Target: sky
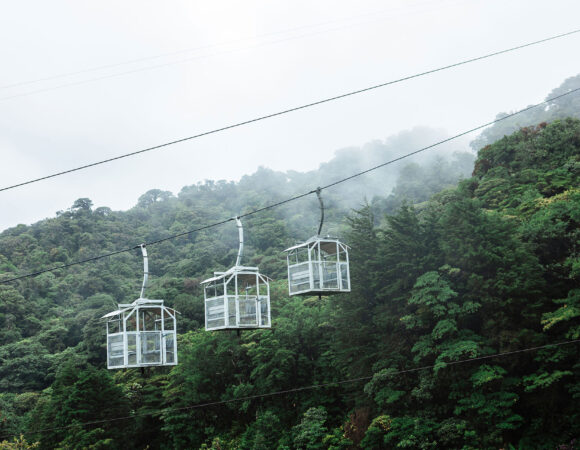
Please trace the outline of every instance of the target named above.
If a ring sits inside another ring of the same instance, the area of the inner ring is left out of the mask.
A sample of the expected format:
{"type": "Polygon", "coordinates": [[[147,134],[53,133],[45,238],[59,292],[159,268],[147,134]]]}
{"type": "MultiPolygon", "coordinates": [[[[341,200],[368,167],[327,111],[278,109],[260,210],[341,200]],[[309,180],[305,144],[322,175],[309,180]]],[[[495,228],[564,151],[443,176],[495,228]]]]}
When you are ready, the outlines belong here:
{"type": "MultiPolygon", "coordinates": [[[[126,0],[49,1],[7,2],[0,17],[0,157],[0,188],[154,146],[298,106],[580,28],[580,3],[574,0],[456,0],[346,1],[340,0],[219,2],[126,0]]],[[[128,210],[149,189],[162,189],[178,194],[182,187],[211,179],[237,180],[262,166],[277,170],[314,170],[341,148],[364,145],[422,125],[445,130],[450,136],[492,120],[501,111],[514,111],[543,100],[549,92],[567,78],[580,73],[580,33],[574,35],[372,91],[47,180],[0,192],[0,230],[41,220],[71,207],[77,198],[91,198],[95,207],[106,206],[116,210],[128,210]]]]}

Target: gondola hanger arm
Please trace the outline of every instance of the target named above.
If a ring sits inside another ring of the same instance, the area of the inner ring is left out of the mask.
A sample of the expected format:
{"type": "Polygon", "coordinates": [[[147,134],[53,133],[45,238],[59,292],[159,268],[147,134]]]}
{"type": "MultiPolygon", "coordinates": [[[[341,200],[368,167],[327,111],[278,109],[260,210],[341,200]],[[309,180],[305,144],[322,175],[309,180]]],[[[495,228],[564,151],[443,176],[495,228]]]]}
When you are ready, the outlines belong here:
{"type": "Polygon", "coordinates": [[[233,219],[235,219],[239,234],[239,248],[237,257],[235,266],[240,266],[243,252],[244,241],[243,238],[243,227],[240,218],[240,216],[238,216],[233,219]]]}
{"type": "Polygon", "coordinates": [[[147,253],[146,246],[145,244],[141,244],[140,246],[143,258],[144,271],[144,275],[142,287],[140,295],[140,298],[145,298],[144,295],[145,290],[147,286],[149,272],[148,269],[148,257],[147,253]]]}
{"type": "Polygon", "coordinates": [[[319,186],[315,191],[319,201],[321,214],[320,222],[317,234],[317,236],[320,236],[324,220],[324,206],[321,194],[322,189],[319,186]]]}

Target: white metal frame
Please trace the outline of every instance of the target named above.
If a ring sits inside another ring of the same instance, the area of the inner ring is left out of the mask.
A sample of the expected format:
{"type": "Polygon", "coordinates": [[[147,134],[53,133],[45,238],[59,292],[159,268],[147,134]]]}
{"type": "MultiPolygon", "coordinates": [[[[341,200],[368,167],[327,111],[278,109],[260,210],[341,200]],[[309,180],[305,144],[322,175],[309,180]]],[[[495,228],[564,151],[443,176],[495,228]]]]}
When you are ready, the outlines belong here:
{"type": "Polygon", "coordinates": [[[146,248],[144,244],[140,246],[143,255],[144,275],[140,297],[131,304],[119,304],[117,310],[107,314],[101,318],[106,319],[107,341],[107,369],[159,366],[170,366],[177,365],[177,343],[176,310],[164,306],[164,300],[154,300],[143,298],[148,279],[148,260],[146,248]]]}
{"type": "Polygon", "coordinates": [[[107,365],[108,369],[178,365],[177,346],[176,311],[163,305],[163,300],[153,300],[140,298],[129,304],[119,304],[119,309],[104,316],[107,326],[107,365]],[[152,322],[144,317],[147,314],[154,317],[152,322]],[[148,348],[152,342],[155,348],[148,348]]]}
{"type": "Polygon", "coordinates": [[[205,327],[207,331],[230,329],[246,329],[267,328],[271,327],[269,278],[259,273],[258,267],[249,267],[241,265],[244,244],[243,227],[239,217],[234,217],[239,233],[239,247],[235,266],[225,272],[214,272],[214,277],[205,280],[201,283],[204,287],[205,327]]]}
{"type": "Polygon", "coordinates": [[[244,329],[267,328],[271,327],[269,278],[259,273],[258,267],[236,266],[225,272],[215,272],[213,277],[205,280],[201,283],[204,287],[205,315],[205,327],[207,331],[229,329],[244,329]]]}
{"type": "Polygon", "coordinates": [[[287,254],[288,282],[289,295],[329,295],[339,293],[350,292],[350,282],[348,246],[337,239],[315,236],[303,243],[286,249],[287,254]]]}

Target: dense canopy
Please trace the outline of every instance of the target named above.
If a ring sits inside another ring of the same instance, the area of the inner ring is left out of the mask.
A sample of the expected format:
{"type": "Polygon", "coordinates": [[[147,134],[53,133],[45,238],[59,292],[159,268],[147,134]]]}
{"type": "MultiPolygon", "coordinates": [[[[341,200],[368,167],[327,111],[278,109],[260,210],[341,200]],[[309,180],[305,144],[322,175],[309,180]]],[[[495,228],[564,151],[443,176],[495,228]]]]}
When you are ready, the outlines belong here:
{"type": "MultiPolygon", "coordinates": [[[[177,367],[106,371],[105,327],[99,318],[137,296],[141,279],[140,256],[128,253],[0,285],[0,440],[18,436],[43,448],[241,448],[245,449],[390,448],[569,448],[580,435],[580,344],[580,315],[580,119],[551,119],[521,129],[480,149],[471,178],[465,172],[466,155],[405,165],[393,191],[378,190],[366,202],[361,189],[328,191],[327,227],[350,245],[351,292],[329,297],[288,297],[284,250],[315,232],[319,205],[309,198],[252,216],[245,224],[248,238],[244,263],[271,277],[272,329],[205,332],[202,280],[234,264],[238,235],[228,226],[190,234],[149,247],[151,282],[148,295],[179,311],[177,367]],[[347,198],[360,194],[353,210],[347,198]]],[[[304,177],[262,169],[237,183],[209,182],[184,188],[177,197],[157,189],[146,193],[127,213],[92,207],[90,199],[82,198],[56,216],[28,227],[22,225],[0,233],[0,280],[176,234],[260,207],[304,190],[304,177]]],[[[340,172],[337,165],[329,164],[327,169],[340,172]]],[[[322,170],[318,177],[334,176],[322,170]]]]}

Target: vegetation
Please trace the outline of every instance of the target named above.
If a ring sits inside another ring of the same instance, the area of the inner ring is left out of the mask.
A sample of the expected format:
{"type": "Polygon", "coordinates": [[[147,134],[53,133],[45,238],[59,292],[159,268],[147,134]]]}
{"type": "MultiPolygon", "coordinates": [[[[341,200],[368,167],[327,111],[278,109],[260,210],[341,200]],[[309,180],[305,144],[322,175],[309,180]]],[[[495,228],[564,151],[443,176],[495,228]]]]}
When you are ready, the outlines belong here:
{"type": "MultiPolygon", "coordinates": [[[[271,278],[273,329],[236,332],[205,332],[200,280],[234,264],[238,238],[233,225],[190,234],[149,247],[153,284],[147,294],[179,310],[179,365],[171,369],[106,371],[104,327],[99,318],[122,302],[133,302],[140,288],[141,260],[137,251],[0,285],[0,448],[211,448],[215,449],[486,448],[574,448],[580,435],[580,348],[577,342],[555,345],[580,339],[580,120],[569,118],[526,127],[480,149],[472,177],[463,179],[466,155],[408,166],[392,193],[385,192],[349,211],[338,193],[326,190],[327,230],[351,244],[351,294],[322,298],[288,298],[283,248],[315,233],[319,205],[313,197],[270,210],[246,220],[247,244],[244,263],[257,266],[271,278]],[[426,171],[434,163],[438,171],[426,171]]],[[[79,199],[66,211],[29,227],[21,225],[0,234],[0,280],[180,233],[304,192],[304,174],[284,174],[262,169],[237,183],[209,182],[184,188],[178,196],[158,190],[148,191],[127,213],[92,207],[90,199],[79,199]]],[[[341,170],[334,166],[314,181],[333,178],[341,170]]]]}

